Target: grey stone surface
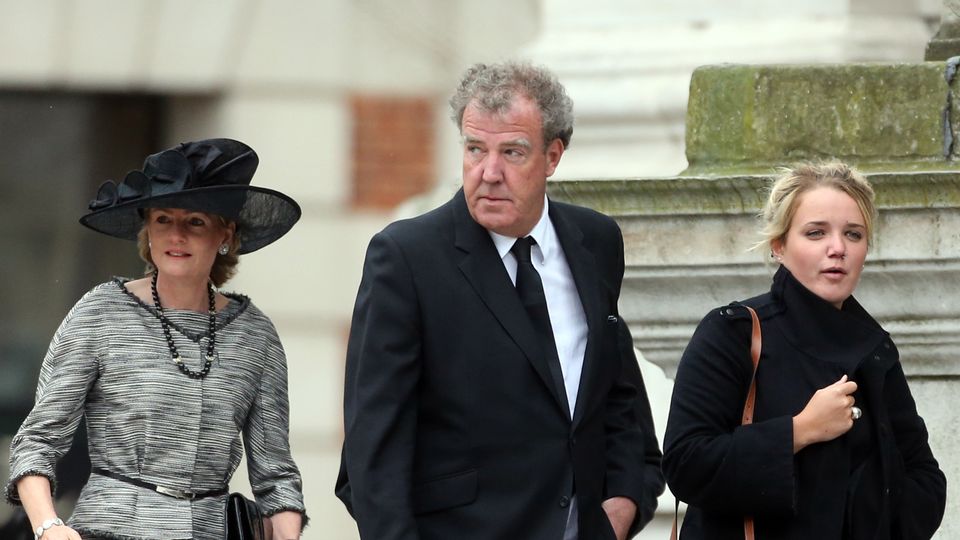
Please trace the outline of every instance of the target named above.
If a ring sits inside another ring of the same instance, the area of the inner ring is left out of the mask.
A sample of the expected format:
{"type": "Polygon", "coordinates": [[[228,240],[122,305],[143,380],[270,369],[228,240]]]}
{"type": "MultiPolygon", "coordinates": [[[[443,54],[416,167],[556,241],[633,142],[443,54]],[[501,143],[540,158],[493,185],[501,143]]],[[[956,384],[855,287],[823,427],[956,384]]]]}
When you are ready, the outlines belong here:
{"type": "MultiPolygon", "coordinates": [[[[773,271],[765,250],[750,250],[759,239],[757,217],[768,176],[725,177],[682,177],[644,180],[563,182],[551,184],[551,195],[599,209],[617,219],[623,230],[627,264],[621,310],[633,327],[635,342],[644,355],[671,375],[685,345],[700,318],[710,309],[766,291],[773,271]]],[[[880,212],[874,241],[856,297],[888,328],[902,349],[907,373],[922,375],[957,375],[960,371],[954,360],[960,352],[960,295],[954,285],[960,269],[960,180],[955,172],[947,171],[918,173],[867,173],[876,190],[880,212]]]]}

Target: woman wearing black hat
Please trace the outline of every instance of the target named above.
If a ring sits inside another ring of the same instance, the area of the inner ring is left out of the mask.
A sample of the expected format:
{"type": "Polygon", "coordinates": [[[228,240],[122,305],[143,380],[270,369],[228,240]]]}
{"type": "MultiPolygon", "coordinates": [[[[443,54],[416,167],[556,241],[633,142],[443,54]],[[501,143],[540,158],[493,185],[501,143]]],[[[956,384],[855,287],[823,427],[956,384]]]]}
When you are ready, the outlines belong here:
{"type": "Polygon", "coordinates": [[[184,143],[148,157],[142,171],[130,172],[121,184],[103,183],[81,224],[108,235],[138,241],[141,256],[147,263],[147,277],[137,280],[115,279],[91,289],[70,311],[56,333],[42,366],[35,405],[12,442],[8,501],[23,504],[38,537],[46,540],[90,538],[223,538],[227,486],[245,448],[252,490],[277,539],[297,538],[305,519],[300,474],[289,452],[287,374],[284,352],[271,321],[245,297],[216,290],[234,274],[238,255],[259,249],[284,235],[300,217],[300,207],[283,193],[249,185],[259,161],[253,149],[227,138],[184,143]],[[86,417],[92,472],[67,526],[57,517],[51,498],[55,462],[67,449],[82,415],[86,417]]]}

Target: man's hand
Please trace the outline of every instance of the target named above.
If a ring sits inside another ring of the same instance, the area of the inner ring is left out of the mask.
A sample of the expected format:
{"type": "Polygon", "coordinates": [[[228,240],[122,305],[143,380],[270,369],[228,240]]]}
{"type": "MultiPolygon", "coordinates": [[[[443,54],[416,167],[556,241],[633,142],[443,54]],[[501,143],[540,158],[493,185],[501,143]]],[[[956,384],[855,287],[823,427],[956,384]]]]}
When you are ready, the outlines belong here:
{"type": "Polygon", "coordinates": [[[627,536],[631,525],[635,518],[637,508],[635,503],[630,498],[624,497],[613,497],[602,502],[602,508],[606,513],[618,540],[627,540],[627,536]]]}

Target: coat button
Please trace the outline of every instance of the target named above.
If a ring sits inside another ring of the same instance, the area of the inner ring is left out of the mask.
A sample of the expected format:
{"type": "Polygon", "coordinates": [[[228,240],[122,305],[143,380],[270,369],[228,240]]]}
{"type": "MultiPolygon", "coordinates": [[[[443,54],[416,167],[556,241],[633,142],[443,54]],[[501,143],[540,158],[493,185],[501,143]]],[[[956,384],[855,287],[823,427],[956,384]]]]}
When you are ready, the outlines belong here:
{"type": "Polygon", "coordinates": [[[607,317],[607,321],[612,324],[618,322],[618,317],[614,315],[610,315],[607,317]]]}
{"type": "Polygon", "coordinates": [[[879,355],[874,355],[874,360],[879,361],[881,359],[879,355]]]}
{"type": "Polygon", "coordinates": [[[570,502],[570,498],[567,496],[562,496],[559,502],[559,506],[562,508],[566,508],[569,506],[570,502]]]}
{"type": "Polygon", "coordinates": [[[886,349],[890,349],[891,347],[891,346],[890,342],[884,342],[884,346],[886,349]]]}

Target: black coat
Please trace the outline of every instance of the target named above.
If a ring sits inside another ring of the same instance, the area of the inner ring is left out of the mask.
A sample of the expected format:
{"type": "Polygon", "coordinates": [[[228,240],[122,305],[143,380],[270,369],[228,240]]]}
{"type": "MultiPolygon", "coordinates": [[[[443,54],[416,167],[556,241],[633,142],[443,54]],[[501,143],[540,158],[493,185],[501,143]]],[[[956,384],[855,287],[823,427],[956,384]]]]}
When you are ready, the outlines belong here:
{"type": "Polygon", "coordinates": [[[752,369],[749,351],[751,320],[747,310],[735,304],[711,311],[700,323],[679,364],[665,437],[663,468],[670,490],[689,505],[682,529],[682,539],[743,539],[743,515],[754,515],[758,540],[793,539],[801,540],[880,539],[920,540],[930,538],[940,524],[945,506],[946,480],[931,452],[924,422],[918,414],[899,361],[898,351],[887,334],[851,296],[840,311],[802,286],[784,267],[779,268],[769,293],[743,302],[759,311],[763,340],[757,379],[757,400],[753,425],[739,426],[752,369]],[[831,441],[811,445],[794,455],[792,417],[802,410],[816,390],[836,382],[845,373],[859,385],[854,396],[863,413],[851,431],[831,441]]]}
{"type": "Polygon", "coordinates": [[[579,394],[571,421],[564,389],[556,386],[532,325],[488,232],[469,216],[462,190],[448,203],[421,217],[392,224],[374,238],[369,246],[353,318],[347,353],[345,396],[345,441],[337,493],[355,518],[362,538],[376,540],[450,539],[465,540],[560,540],[574,491],[579,503],[581,539],[598,540],[615,537],[600,503],[609,496],[627,496],[639,504],[635,529],[650,520],[663,485],[649,405],[626,327],[616,312],[623,271],[622,239],[614,221],[591,210],[550,201],[549,214],[576,284],[589,328],[579,394]]]}

